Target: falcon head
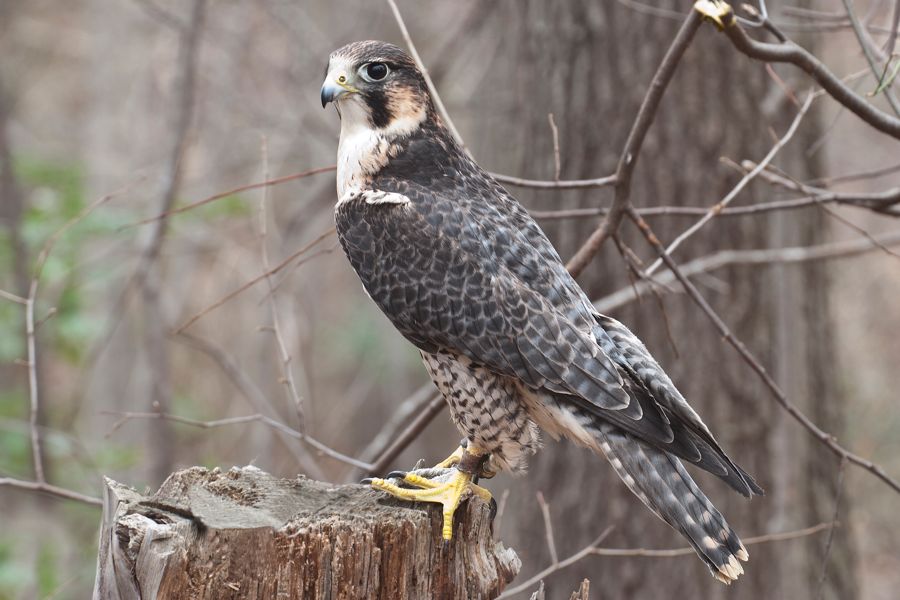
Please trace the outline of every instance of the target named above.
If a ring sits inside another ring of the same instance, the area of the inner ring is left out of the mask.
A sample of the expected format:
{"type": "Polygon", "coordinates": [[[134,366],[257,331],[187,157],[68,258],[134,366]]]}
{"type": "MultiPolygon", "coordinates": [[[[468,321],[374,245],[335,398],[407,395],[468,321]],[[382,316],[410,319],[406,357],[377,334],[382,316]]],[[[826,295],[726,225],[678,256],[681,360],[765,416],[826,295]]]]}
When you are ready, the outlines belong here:
{"type": "Polygon", "coordinates": [[[397,46],[382,41],[362,41],[349,44],[332,53],[326,71],[326,77],[321,89],[321,100],[324,108],[330,101],[334,103],[342,121],[342,128],[362,127],[382,132],[392,137],[410,132],[435,111],[423,76],[409,55],[397,46]]]}

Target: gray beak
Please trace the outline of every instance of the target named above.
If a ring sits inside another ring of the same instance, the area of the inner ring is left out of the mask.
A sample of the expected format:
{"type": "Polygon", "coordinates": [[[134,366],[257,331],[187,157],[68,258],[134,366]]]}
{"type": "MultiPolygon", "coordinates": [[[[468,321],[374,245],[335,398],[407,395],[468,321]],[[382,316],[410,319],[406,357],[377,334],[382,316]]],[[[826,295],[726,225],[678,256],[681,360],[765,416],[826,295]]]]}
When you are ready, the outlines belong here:
{"type": "Polygon", "coordinates": [[[335,83],[327,79],[323,84],[321,90],[321,96],[322,108],[326,107],[328,103],[334,101],[339,96],[346,91],[335,83]]]}
{"type": "Polygon", "coordinates": [[[333,102],[345,95],[359,91],[349,83],[345,75],[340,75],[336,78],[329,74],[322,86],[320,95],[323,108],[330,102],[333,102]]]}

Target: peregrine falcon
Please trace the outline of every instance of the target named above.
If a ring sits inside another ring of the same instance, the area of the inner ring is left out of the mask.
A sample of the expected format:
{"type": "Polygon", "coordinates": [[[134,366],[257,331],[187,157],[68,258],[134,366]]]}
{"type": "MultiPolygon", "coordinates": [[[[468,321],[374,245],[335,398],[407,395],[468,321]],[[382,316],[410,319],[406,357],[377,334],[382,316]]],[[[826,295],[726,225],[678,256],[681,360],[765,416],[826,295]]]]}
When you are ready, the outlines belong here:
{"type": "Polygon", "coordinates": [[[627,487],[654,513],[682,534],[716,578],[728,584],[740,575],[748,554],[738,537],[683,467],[682,460],[711,472],[746,497],[763,493],[757,482],[729,458],[640,340],[619,321],[598,313],[566,269],[554,247],[525,209],[456,143],[437,112],[423,76],[413,60],[400,48],[381,41],[351,43],[331,54],[321,92],[322,107],[333,101],[341,120],[337,165],[336,227],[341,244],[367,293],[404,337],[419,349],[428,373],[449,404],[453,420],[465,437],[463,445],[438,466],[451,471],[444,479],[430,479],[413,472],[390,479],[372,479],[372,485],[403,499],[442,503],[444,540],[452,536],[453,514],[461,499],[473,494],[489,501],[490,493],[475,482],[500,470],[520,471],[539,446],[539,429],[557,439],[562,436],[605,456],[627,487]]]}

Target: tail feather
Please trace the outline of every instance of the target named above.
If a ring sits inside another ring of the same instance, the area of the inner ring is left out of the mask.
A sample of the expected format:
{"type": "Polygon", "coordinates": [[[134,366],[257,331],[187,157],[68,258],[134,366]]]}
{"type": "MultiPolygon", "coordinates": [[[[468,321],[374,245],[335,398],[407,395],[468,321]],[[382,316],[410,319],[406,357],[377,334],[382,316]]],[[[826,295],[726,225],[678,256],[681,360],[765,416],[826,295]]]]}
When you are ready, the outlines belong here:
{"type": "Polygon", "coordinates": [[[633,493],[639,497],[654,513],[684,536],[716,578],[728,585],[744,572],[740,562],[748,560],[749,555],[738,537],[720,513],[687,473],[678,458],[647,444],[611,425],[602,423],[596,433],[602,450],[618,474],[633,493]]]}

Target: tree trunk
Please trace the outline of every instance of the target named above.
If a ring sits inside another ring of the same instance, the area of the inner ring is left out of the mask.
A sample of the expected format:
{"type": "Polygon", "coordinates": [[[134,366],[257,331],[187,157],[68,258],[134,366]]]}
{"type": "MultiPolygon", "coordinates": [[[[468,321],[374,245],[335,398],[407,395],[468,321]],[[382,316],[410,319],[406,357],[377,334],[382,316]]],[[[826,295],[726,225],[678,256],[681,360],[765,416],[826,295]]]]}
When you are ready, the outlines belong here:
{"type": "MultiPolygon", "coordinates": [[[[491,78],[489,106],[508,115],[491,121],[476,137],[475,155],[502,157],[491,168],[535,178],[554,178],[554,149],[547,114],[553,112],[559,133],[563,178],[599,177],[612,173],[645,91],[680,21],[640,13],[619,3],[578,0],[551,3],[527,0],[492,16],[509,20],[502,49],[516,68],[491,78]]],[[[613,313],[643,339],[731,456],[768,489],[768,496],[748,502],[695,468],[692,474],[743,537],[831,520],[838,461],[776,406],[767,390],[684,294],[663,296],[664,314],[653,297],[613,313]]],[[[721,165],[719,157],[761,159],[773,144],[770,127],[781,136],[797,110],[762,66],[737,53],[712,26],[702,28],[675,74],[638,161],[631,196],[638,206],[671,205],[711,206],[725,195],[741,176],[721,165]]],[[[775,376],[794,401],[825,429],[841,437],[841,409],[833,378],[826,270],[822,265],[723,270],[698,282],[715,309],[775,376]]],[[[632,497],[603,459],[567,444],[547,443],[526,477],[514,482],[504,523],[539,523],[533,490],[542,490],[550,503],[561,557],[584,546],[608,524],[617,527],[608,540],[610,546],[674,547],[685,543],[632,497]]],[[[547,596],[566,594],[585,576],[603,589],[603,598],[666,597],[675,589],[684,598],[723,598],[726,592],[696,559],[593,558],[547,578],[547,596]]],[[[750,548],[751,560],[728,598],[811,597],[821,572],[823,537],[750,548]]],[[[678,262],[723,249],[812,244],[820,241],[824,230],[821,213],[806,211],[776,216],[714,220],[674,255],[678,262]]],[[[583,288],[595,299],[629,285],[623,261],[611,241],[579,278],[583,288]]],[[[849,531],[838,529],[831,551],[825,597],[854,598],[855,590],[849,531]]],[[[542,192],[513,189],[525,205],[543,210],[610,205],[612,191],[542,192]]],[[[775,162],[797,177],[813,176],[817,164],[803,155],[817,129],[813,113],[775,162]]],[[[551,561],[541,525],[513,530],[508,537],[526,558],[523,573],[535,572],[551,561]]],[[[596,218],[541,223],[565,258],[570,257],[596,226],[596,218]]],[[[650,223],[665,243],[696,219],[666,217],[650,223]]],[[[623,228],[626,242],[646,260],[656,258],[627,222],[623,228]]],[[[663,2],[667,9],[684,12],[689,2],[663,2]]],[[[781,73],[800,94],[808,84],[781,73]]],[[[769,190],[761,186],[750,189],[738,203],[769,190]]]]}
{"type": "Polygon", "coordinates": [[[458,511],[453,540],[446,548],[441,539],[441,511],[439,505],[402,503],[362,485],[335,486],[299,477],[295,480],[279,479],[251,466],[223,472],[196,467],[172,474],[153,496],[144,496],[121,484],[107,480],[94,600],[107,600],[338,599],[494,599],[517,573],[521,562],[513,551],[492,540],[492,513],[485,503],[475,500],[465,502],[458,511]]]}

